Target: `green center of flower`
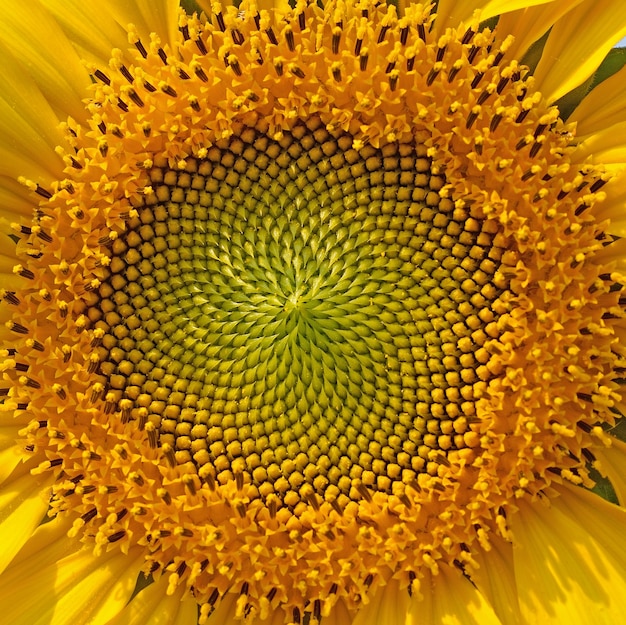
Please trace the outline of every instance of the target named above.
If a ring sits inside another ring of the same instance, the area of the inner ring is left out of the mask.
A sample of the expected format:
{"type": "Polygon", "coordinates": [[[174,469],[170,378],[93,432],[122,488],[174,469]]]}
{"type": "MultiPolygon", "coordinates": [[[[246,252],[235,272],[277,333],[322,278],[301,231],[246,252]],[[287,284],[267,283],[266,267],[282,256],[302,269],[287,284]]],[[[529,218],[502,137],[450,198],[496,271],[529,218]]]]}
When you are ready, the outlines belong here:
{"type": "Polygon", "coordinates": [[[225,484],[235,476],[254,485],[263,499],[274,492],[289,506],[317,494],[329,500],[362,499],[364,487],[391,493],[394,482],[413,483],[420,472],[437,470],[428,463],[442,453],[467,447],[468,422],[475,413],[472,382],[491,376],[481,362],[488,358],[483,346],[495,315],[491,308],[499,293],[492,283],[502,251],[492,245],[494,225],[476,220],[440,192],[446,182],[434,169],[422,144],[403,144],[354,150],[352,137],[342,132],[331,135],[314,116],[275,141],[249,127],[209,149],[205,159],[188,158],[177,172],[157,163],[150,172],[153,193],[128,224],[128,232],[114,242],[110,274],[100,287],[101,328],[105,330],[101,369],[142,430],[150,422],[160,446],[172,449],[179,464],[193,462],[203,478],[225,484]]]}

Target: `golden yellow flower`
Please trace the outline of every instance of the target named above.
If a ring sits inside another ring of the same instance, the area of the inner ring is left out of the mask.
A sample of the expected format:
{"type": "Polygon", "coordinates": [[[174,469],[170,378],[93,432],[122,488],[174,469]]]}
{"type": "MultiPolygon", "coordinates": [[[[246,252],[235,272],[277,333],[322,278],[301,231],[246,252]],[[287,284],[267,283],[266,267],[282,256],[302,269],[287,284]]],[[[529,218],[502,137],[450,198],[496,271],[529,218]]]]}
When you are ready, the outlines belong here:
{"type": "Polygon", "coordinates": [[[625,613],[626,446],[612,433],[625,411],[620,390],[626,369],[625,260],[626,68],[605,80],[590,80],[617,40],[626,35],[626,8],[622,1],[442,0],[435,6],[399,1],[245,1],[236,6],[200,0],[186,12],[173,0],[5,0],[2,6],[0,116],[1,356],[0,365],[0,602],[3,623],[26,625],[264,624],[499,625],[618,623],[625,613]],[[598,474],[609,479],[618,503],[610,503],[591,491],[598,474]]]}

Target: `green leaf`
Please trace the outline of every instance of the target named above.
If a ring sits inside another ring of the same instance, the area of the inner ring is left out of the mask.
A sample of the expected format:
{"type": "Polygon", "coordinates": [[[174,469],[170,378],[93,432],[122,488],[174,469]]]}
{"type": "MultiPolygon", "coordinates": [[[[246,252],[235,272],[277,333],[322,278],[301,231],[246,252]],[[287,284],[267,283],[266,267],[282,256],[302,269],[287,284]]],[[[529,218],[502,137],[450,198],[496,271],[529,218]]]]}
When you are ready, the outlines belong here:
{"type": "Polygon", "coordinates": [[[196,1],[197,0],[181,0],[180,4],[187,14],[191,14],[195,12],[200,13],[201,10],[196,1]]]}

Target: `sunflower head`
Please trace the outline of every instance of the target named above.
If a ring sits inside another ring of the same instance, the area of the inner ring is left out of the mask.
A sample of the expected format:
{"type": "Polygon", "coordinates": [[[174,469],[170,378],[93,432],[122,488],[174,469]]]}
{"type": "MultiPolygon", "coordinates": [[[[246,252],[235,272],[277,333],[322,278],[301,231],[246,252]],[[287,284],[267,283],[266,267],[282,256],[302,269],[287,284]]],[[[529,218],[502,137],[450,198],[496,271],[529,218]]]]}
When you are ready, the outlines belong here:
{"type": "Polygon", "coordinates": [[[618,170],[586,155],[574,123],[566,124],[539,77],[516,58],[516,39],[506,32],[504,18],[491,30],[484,11],[450,26],[447,7],[361,2],[304,3],[269,10],[252,2],[236,7],[212,3],[202,15],[179,12],[177,42],[127,26],[128,47],[112,50],[108,63],[89,63],[92,80],[82,119],[65,123],[64,172],[50,184],[23,176],[19,181],[37,197],[34,218],[14,225],[17,261],[11,286],[2,291],[10,347],[3,352],[3,409],[14,416],[25,465],[50,493],[49,516],[64,520],[70,537],[85,543],[98,559],[112,553],[138,553],[145,573],[166,579],[167,594],[188,593],[200,606],[200,622],[229,614],[256,622],[277,616],[296,623],[352,616],[385,589],[418,599],[457,569],[480,587],[482,558],[515,540],[511,520],[539,501],[594,486],[588,470],[613,439],[606,432],[621,414],[623,301],[620,245],[608,216],[618,170]]]}

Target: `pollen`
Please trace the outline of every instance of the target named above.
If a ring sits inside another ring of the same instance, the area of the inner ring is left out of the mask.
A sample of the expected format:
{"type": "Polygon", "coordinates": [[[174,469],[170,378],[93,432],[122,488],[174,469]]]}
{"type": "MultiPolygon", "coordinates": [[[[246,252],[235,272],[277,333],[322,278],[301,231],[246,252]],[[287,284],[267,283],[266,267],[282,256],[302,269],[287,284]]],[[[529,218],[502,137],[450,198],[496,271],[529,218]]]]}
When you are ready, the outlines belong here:
{"type": "Polygon", "coordinates": [[[142,546],[148,573],[167,576],[169,593],[184,584],[200,604],[204,620],[220,599],[236,596],[237,616],[252,620],[282,610],[286,622],[316,622],[340,600],[352,611],[389,579],[415,589],[425,569],[436,576],[440,563],[474,567],[472,552],[497,536],[510,540],[507,518],[521,498],[549,494],[552,483],[590,484],[586,464],[612,424],[624,354],[618,344],[622,278],[602,253],[612,239],[587,209],[602,200],[606,171],[573,160],[573,133],[534,88],[532,76],[478,23],[432,37],[430,11],[415,6],[400,17],[395,7],[367,1],[324,8],[301,1],[284,14],[215,5],[210,17],[180,15],[181,43],[176,51],[129,28],[129,50],[114,53],[109,67],[94,67],[89,126],[69,129],[73,154],[64,154],[67,178],[48,190],[24,179],[40,206],[32,224],[16,224],[19,290],[2,292],[14,346],[2,354],[0,394],[24,415],[23,444],[38,472],[54,475],[50,514],[72,518],[72,534],[93,545],[94,553],[142,546]]]}

